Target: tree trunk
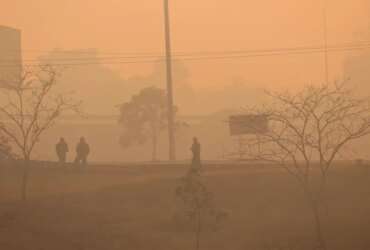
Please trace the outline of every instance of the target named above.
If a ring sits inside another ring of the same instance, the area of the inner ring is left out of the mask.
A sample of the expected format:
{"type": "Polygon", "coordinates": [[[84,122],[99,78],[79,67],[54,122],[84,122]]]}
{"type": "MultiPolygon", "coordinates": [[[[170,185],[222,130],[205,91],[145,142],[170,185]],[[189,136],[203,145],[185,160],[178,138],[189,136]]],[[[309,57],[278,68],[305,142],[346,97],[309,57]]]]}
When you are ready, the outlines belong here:
{"type": "Polygon", "coordinates": [[[323,232],[322,223],[320,213],[320,196],[315,197],[315,195],[310,191],[308,186],[306,182],[303,187],[305,192],[306,197],[310,207],[311,208],[314,219],[314,225],[316,237],[317,245],[315,249],[316,250],[325,250],[327,249],[325,240],[323,232]]]}
{"type": "Polygon", "coordinates": [[[27,157],[25,157],[23,164],[23,171],[22,184],[21,197],[22,201],[26,201],[27,199],[27,189],[28,183],[29,171],[30,159],[27,155],[27,157]]]}
{"type": "MultiPolygon", "coordinates": [[[[155,134],[153,134],[152,141],[152,160],[153,162],[157,160],[157,135],[155,134]]],[[[156,133],[155,131],[154,133],[156,133]]]]}
{"type": "Polygon", "coordinates": [[[156,120],[154,120],[151,125],[152,129],[152,160],[153,162],[157,160],[157,155],[158,137],[158,121],[156,120]]]}
{"type": "Polygon", "coordinates": [[[200,245],[200,241],[201,227],[201,214],[200,210],[198,210],[197,215],[196,237],[196,246],[195,250],[199,250],[200,245]]]}
{"type": "Polygon", "coordinates": [[[320,215],[320,211],[319,206],[320,204],[316,202],[312,202],[312,209],[314,217],[315,224],[315,228],[317,240],[317,245],[318,243],[317,249],[320,250],[325,250],[327,249],[322,227],[322,223],[320,215]]]}

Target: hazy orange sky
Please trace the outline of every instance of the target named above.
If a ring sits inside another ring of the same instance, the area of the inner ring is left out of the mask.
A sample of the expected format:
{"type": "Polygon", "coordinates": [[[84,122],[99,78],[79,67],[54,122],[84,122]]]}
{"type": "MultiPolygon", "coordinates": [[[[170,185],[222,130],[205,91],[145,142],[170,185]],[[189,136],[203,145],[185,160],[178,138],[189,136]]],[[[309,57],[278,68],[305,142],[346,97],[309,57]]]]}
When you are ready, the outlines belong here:
{"type": "MultiPolygon", "coordinates": [[[[2,0],[0,12],[0,24],[20,28],[23,32],[23,46],[25,58],[35,57],[44,50],[49,50],[57,47],[65,49],[97,48],[104,52],[150,53],[163,51],[163,23],[162,0],[57,0],[2,0]]],[[[323,0],[261,0],[257,1],[235,0],[170,0],[171,8],[173,39],[173,51],[178,52],[244,50],[319,45],[323,45],[323,0]]],[[[188,62],[184,64],[189,68],[191,75],[191,84],[196,87],[217,86],[228,83],[229,79],[236,76],[243,77],[249,81],[266,85],[290,86],[301,83],[323,81],[323,62],[322,55],[292,55],[290,56],[266,57],[232,60],[188,62]]],[[[359,40],[354,34],[364,32],[369,28],[370,0],[328,0],[328,33],[330,45],[359,40]]],[[[351,53],[336,53],[330,55],[330,71],[332,79],[341,77],[341,67],[343,60],[351,53]]],[[[132,75],[150,71],[153,65],[125,65],[117,66],[123,76],[128,77],[132,75]]]]}

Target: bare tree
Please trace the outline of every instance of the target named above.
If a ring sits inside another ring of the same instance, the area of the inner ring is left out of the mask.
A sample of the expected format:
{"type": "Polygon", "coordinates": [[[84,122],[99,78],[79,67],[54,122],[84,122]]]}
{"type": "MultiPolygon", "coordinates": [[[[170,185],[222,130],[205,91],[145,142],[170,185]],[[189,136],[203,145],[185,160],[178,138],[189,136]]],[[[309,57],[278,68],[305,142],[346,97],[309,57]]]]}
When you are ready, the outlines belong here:
{"type": "Polygon", "coordinates": [[[344,150],[347,145],[357,139],[364,137],[370,133],[370,107],[367,100],[358,98],[343,84],[330,84],[319,86],[308,86],[296,94],[284,93],[267,93],[273,100],[272,105],[252,112],[268,116],[269,124],[269,132],[257,135],[248,142],[247,149],[248,155],[256,160],[267,161],[281,166],[299,182],[304,192],[314,216],[316,236],[319,249],[326,249],[321,219],[321,208],[328,175],[331,169],[335,166],[334,162],[344,150]]]}
{"type": "Polygon", "coordinates": [[[181,203],[180,208],[175,217],[175,220],[178,225],[186,227],[190,227],[190,229],[195,235],[195,240],[194,249],[199,250],[202,233],[203,233],[207,230],[217,230],[220,225],[229,215],[226,211],[216,208],[213,197],[213,193],[209,191],[206,185],[202,182],[201,177],[197,172],[190,170],[187,175],[180,180],[180,184],[176,189],[176,196],[181,203]]]}
{"type": "Polygon", "coordinates": [[[12,82],[1,82],[2,86],[4,86],[0,92],[3,96],[0,108],[0,133],[5,136],[14,147],[21,159],[23,159],[23,173],[21,194],[22,200],[26,200],[30,161],[35,147],[39,141],[42,134],[54,125],[57,120],[64,112],[71,111],[79,112],[80,102],[77,102],[70,98],[68,94],[54,93],[54,88],[57,83],[58,72],[51,66],[41,66],[35,70],[25,70],[19,80],[12,82]]]}

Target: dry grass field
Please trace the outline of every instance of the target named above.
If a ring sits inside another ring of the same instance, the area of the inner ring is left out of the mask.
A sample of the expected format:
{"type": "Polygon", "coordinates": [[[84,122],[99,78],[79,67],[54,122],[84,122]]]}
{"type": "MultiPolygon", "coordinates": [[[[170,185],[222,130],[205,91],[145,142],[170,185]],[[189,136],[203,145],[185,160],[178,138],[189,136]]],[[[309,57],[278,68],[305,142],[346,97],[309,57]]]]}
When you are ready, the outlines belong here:
{"type": "MultiPolygon", "coordinates": [[[[177,208],[175,196],[175,190],[181,176],[187,172],[184,167],[157,167],[91,167],[83,172],[70,169],[36,167],[32,169],[29,188],[29,200],[26,204],[18,201],[20,189],[20,169],[1,167],[0,184],[0,250],[171,250],[194,250],[194,233],[178,230],[173,221],[173,216],[177,208]]],[[[314,241],[314,236],[312,216],[300,188],[294,180],[282,170],[270,168],[244,167],[231,166],[206,168],[203,173],[204,182],[215,197],[216,206],[227,212],[227,217],[219,230],[202,232],[200,246],[201,250],[218,250],[311,249],[314,241]]],[[[364,168],[349,166],[334,170],[330,177],[326,196],[328,211],[323,216],[325,235],[329,249],[348,249],[361,250],[370,249],[370,171],[364,168]]]]}

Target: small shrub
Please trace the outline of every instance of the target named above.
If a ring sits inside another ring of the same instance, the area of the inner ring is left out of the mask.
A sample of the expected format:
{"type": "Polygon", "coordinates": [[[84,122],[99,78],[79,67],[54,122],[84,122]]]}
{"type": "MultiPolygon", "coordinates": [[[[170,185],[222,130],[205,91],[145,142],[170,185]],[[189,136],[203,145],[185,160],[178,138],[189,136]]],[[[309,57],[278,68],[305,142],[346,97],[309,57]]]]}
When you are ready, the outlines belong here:
{"type": "Polygon", "coordinates": [[[220,228],[222,223],[229,215],[227,211],[215,209],[213,195],[202,181],[201,175],[196,171],[190,171],[185,177],[181,178],[180,183],[176,190],[175,194],[180,206],[174,217],[175,226],[178,230],[186,232],[195,232],[195,249],[198,250],[200,245],[200,241],[202,232],[211,231],[215,231],[220,228]]]}

